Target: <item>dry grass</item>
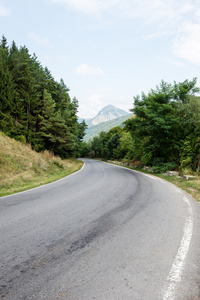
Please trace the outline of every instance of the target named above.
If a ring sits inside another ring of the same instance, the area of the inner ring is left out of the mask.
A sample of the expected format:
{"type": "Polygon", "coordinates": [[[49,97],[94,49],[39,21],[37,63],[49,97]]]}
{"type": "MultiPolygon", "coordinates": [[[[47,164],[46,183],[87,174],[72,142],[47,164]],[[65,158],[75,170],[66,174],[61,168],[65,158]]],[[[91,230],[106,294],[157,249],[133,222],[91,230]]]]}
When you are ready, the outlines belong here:
{"type": "Polygon", "coordinates": [[[197,179],[187,181],[180,178],[172,177],[168,177],[164,176],[164,178],[161,174],[160,178],[161,177],[171,182],[179,187],[184,190],[199,202],[200,202],[200,177],[196,175],[197,177],[197,179]]]}
{"type": "Polygon", "coordinates": [[[72,173],[80,169],[82,165],[82,161],[72,160],[63,160],[59,157],[54,156],[51,152],[47,151],[47,150],[42,153],[38,153],[32,150],[30,145],[26,145],[12,139],[6,136],[0,132],[0,196],[11,194],[17,192],[30,188],[48,183],[63,177],[72,173]]]}

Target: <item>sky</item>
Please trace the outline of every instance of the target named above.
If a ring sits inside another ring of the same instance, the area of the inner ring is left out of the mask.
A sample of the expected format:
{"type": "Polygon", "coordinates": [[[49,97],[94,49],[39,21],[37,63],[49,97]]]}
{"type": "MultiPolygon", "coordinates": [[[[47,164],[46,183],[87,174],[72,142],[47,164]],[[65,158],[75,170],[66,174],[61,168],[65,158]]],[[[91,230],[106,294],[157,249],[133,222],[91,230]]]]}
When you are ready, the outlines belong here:
{"type": "Polygon", "coordinates": [[[79,117],[84,118],[94,117],[104,106],[111,104],[128,112],[133,108],[134,96],[141,95],[142,91],[146,94],[160,84],[161,80],[169,83],[182,82],[187,79],[191,81],[194,77],[198,77],[197,86],[200,86],[200,0],[56,0],[0,0],[0,34],[6,37],[9,45],[14,41],[18,47],[25,45],[31,54],[35,53],[44,68],[46,65],[57,82],[62,78],[69,89],[70,98],[76,97],[79,102],[79,117]]]}

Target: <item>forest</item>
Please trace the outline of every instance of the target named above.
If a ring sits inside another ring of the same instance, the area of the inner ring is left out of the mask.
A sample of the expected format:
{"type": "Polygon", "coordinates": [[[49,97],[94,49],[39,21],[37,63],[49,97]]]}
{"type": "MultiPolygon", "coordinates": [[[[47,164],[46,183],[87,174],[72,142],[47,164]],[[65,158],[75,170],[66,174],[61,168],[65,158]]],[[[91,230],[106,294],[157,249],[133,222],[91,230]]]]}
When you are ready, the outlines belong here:
{"type": "Polygon", "coordinates": [[[0,43],[0,131],[9,136],[26,144],[30,144],[33,149],[39,152],[47,150],[63,158],[74,157],[79,157],[85,132],[86,125],[84,121],[79,124],[77,115],[78,109],[78,100],[74,97],[72,100],[69,95],[69,89],[62,79],[58,83],[53,77],[47,67],[43,68],[35,54],[30,55],[28,50],[25,46],[18,48],[14,41],[8,46],[6,37],[2,36],[0,43]]]}
{"type": "Polygon", "coordinates": [[[162,81],[154,90],[152,89],[147,95],[143,93],[139,96],[134,97],[133,109],[129,109],[133,112],[133,117],[125,121],[123,127],[120,126],[113,128],[108,132],[102,132],[87,143],[84,144],[84,149],[85,155],[110,160],[131,161],[134,166],[151,166],[155,172],[164,172],[168,170],[175,170],[191,172],[194,171],[199,173],[200,169],[200,100],[199,93],[200,89],[196,86],[197,82],[197,77],[192,80],[185,80],[184,82],[171,84],[162,81]]]}
{"type": "Polygon", "coordinates": [[[3,35],[0,44],[0,131],[9,136],[26,144],[30,144],[33,149],[39,152],[47,150],[63,158],[74,157],[84,157],[99,158],[107,160],[113,160],[130,161],[136,166],[144,165],[151,166],[156,173],[176,169],[181,170],[186,169],[200,173],[200,99],[199,94],[200,90],[197,86],[197,78],[178,83],[167,83],[163,81],[147,94],[143,93],[139,96],[135,96],[132,110],[133,116],[125,121],[122,127],[118,126],[113,128],[107,132],[103,131],[88,142],[83,142],[86,126],[85,120],[79,124],[77,115],[78,111],[78,101],[75,97],[71,99],[69,95],[69,89],[62,79],[58,83],[53,77],[48,68],[41,65],[35,54],[31,55],[25,46],[18,48],[14,41],[8,47],[6,39],[3,35]]]}

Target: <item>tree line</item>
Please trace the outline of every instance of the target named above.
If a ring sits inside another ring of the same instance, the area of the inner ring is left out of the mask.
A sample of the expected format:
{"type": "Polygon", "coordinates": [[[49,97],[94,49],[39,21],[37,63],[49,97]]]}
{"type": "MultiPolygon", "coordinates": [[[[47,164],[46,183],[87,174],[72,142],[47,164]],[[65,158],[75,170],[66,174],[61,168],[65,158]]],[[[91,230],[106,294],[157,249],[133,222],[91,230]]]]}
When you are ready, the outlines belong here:
{"type": "Polygon", "coordinates": [[[86,125],[84,121],[79,124],[77,115],[78,109],[78,100],[74,97],[72,100],[69,95],[69,89],[62,79],[58,83],[53,77],[47,67],[42,67],[35,54],[30,55],[28,50],[25,46],[18,48],[14,40],[9,48],[5,36],[3,36],[0,42],[0,130],[7,135],[16,139],[22,142],[31,144],[33,149],[37,151],[42,151],[46,149],[64,158],[80,155],[82,145],[82,141],[85,134],[86,125]]]}
{"type": "Polygon", "coordinates": [[[200,90],[196,85],[198,79],[194,78],[192,81],[186,80],[184,82],[171,84],[162,81],[154,90],[152,89],[148,94],[142,93],[142,95],[134,97],[134,104],[132,109],[133,117],[124,122],[124,127],[116,127],[107,132],[102,132],[88,143],[84,145],[85,155],[106,159],[131,161],[136,165],[145,165],[153,167],[155,172],[163,172],[169,169],[177,169],[181,170],[185,169],[200,172],[200,97],[197,96],[200,90]]]}

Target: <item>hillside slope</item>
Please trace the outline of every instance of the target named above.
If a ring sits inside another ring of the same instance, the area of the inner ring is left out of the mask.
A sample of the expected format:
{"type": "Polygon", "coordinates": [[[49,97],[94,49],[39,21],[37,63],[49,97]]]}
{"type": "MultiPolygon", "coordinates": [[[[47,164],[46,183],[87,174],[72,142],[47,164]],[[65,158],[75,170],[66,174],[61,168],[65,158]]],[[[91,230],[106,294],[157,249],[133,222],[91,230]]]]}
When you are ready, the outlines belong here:
{"type": "Polygon", "coordinates": [[[26,145],[20,142],[10,138],[0,132],[0,196],[2,196],[10,194],[24,190],[37,186],[42,185],[47,183],[58,179],[76,171],[82,166],[82,162],[75,160],[63,160],[60,158],[55,156],[47,150],[42,153],[38,153],[32,150],[30,145],[26,145]]]}
{"type": "Polygon", "coordinates": [[[108,132],[108,131],[114,127],[118,126],[122,126],[123,122],[128,119],[133,115],[130,113],[115,119],[105,122],[99,124],[94,126],[88,127],[86,130],[86,134],[84,138],[84,141],[88,142],[91,139],[95,136],[96,136],[102,131],[108,132]]]}

